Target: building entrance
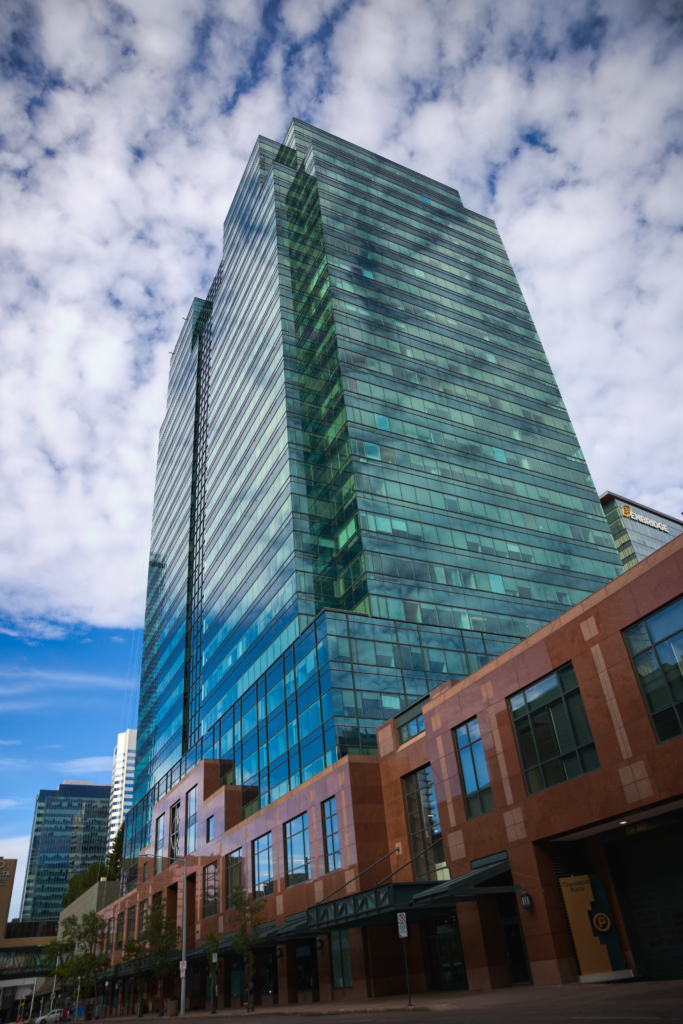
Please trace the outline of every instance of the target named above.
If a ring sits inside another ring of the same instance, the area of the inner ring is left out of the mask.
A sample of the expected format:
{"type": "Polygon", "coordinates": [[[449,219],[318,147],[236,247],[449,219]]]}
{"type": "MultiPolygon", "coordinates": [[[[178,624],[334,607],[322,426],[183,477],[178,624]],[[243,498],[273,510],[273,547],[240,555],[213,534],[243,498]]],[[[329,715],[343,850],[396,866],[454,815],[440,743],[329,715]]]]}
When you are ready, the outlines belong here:
{"type": "Polygon", "coordinates": [[[667,816],[672,823],[659,825],[656,818],[633,827],[634,833],[604,844],[639,974],[644,974],[651,980],[669,980],[683,978],[683,814],[667,816]]]}
{"type": "Polygon", "coordinates": [[[431,977],[431,988],[438,991],[467,988],[467,980],[457,919],[455,915],[442,921],[428,921],[423,924],[423,934],[427,948],[431,977]]]}

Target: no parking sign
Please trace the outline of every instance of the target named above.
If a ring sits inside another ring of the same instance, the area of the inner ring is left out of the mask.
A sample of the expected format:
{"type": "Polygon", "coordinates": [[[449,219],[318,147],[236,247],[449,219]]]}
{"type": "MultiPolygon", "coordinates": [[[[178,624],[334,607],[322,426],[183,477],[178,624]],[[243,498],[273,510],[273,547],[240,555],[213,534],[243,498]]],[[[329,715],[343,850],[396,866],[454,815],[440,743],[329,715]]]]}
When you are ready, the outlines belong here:
{"type": "Polygon", "coordinates": [[[398,912],[397,915],[398,929],[399,937],[406,939],[408,936],[408,929],[406,919],[406,912],[398,912]]]}

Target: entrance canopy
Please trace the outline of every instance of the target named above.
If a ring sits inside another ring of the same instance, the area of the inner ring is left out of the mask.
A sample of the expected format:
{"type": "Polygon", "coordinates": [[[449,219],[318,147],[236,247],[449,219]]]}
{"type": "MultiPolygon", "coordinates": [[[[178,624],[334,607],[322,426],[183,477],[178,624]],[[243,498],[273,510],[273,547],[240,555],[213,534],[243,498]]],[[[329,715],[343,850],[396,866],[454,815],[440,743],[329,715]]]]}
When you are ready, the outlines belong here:
{"type": "Polygon", "coordinates": [[[412,900],[411,907],[416,908],[450,907],[454,900],[458,902],[476,900],[479,896],[521,891],[520,884],[506,885],[494,885],[485,883],[509,871],[507,863],[496,862],[473,870],[441,884],[434,885],[422,892],[416,893],[412,900]]]}

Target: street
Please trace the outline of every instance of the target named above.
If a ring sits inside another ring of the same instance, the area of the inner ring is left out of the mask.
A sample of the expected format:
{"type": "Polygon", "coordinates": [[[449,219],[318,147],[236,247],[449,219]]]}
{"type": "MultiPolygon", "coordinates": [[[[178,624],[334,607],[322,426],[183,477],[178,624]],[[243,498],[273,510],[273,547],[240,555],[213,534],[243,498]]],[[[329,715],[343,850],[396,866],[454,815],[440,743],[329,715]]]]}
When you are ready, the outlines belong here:
{"type": "MultiPolygon", "coordinates": [[[[555,1024],[572,1024],[576,1021],[614,1022],[641,1021],[683,1021],[683,980],[605,985],[572,985],[542,988],[510,988],[487,992],[417,995],[413,1000],[415,1006],[411,1009],[396,998],[273,1008],[257,1008],[253,1016],[261,1024],[275,1024],[284,1017],[309,1017],[342,1016],[345,1024],[367,1024],[369,1017],[378,1017],[382,1024],[406,1024],[406,1018],[415,1024],[437,1024],[438,1020],[454,1019],[481,1024],[522,1024],[551,1021],[555,1024]]],[[[219,1010],[216,1016],[198,1010],[186,1015],[195,1024],[210,1024],[220,1018],[236,1019],[247,1016],[244,1010],[219,1010]]],[[[146,1014],[145,1019],[157,1018],[157,1014],[146,1014]]]]}

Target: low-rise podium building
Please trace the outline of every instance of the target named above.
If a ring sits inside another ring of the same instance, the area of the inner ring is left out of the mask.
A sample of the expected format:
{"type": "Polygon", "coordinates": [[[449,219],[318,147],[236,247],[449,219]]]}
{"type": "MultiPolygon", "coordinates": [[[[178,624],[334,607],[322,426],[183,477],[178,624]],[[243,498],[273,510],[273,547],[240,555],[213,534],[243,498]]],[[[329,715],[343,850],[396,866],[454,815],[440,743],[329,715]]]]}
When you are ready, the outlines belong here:
{"type": "MultiPolygon", "coordinates": [[[[152,841],[139,858],[137,887],[104,909],[113,964],[108,991],[119,1006],[133,999],[130,968],[121,962],[127,938],[137,935],[154,898],[165,897],[169,914],[182,924],[183,858],[187,857],[188,1005],[202,1007],[207,996],[205,938],[210,931],[220,938],[219,1006],[239,1005],[244,983],[242,958],[233,952],[230,892],[237,885],[266,900],[257,958],[256,1001],[268,1005],[380,996],[405,992],[406,978],[396,915],[405,913],[411,990],[486,989],[521,984],[550,985],[639,977],[666,979],[683,977],[683,675],[683,537],[678,538],[465,679],[448,681],[377,729],[378,755],[347,755],[243,820],[244,798],[229,761],[205,758],[164,793],[155,792],[152,841]]],[[[167,978],[168,995],[179,991],[178,971],[167,978]]]]}

